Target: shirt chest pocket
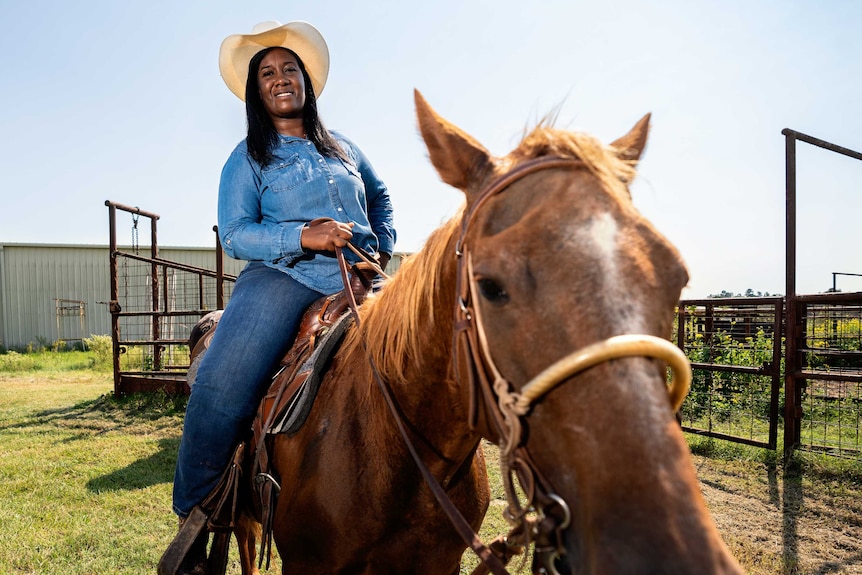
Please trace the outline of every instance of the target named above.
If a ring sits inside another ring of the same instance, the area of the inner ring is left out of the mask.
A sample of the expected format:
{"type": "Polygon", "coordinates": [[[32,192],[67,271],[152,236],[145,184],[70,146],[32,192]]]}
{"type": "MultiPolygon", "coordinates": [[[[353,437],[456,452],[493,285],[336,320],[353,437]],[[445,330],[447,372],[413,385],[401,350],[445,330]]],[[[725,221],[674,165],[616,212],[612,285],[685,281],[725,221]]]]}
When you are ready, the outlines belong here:
{"type": "Polygon", "coordinates": [[[295,154],[285,158],[278,158],[266,168],[262,171],[262,177],[267,186],[274,192],[282,192],[291,190],[311,180],[311,172],[310,168],[299,154],[295,154]]]}

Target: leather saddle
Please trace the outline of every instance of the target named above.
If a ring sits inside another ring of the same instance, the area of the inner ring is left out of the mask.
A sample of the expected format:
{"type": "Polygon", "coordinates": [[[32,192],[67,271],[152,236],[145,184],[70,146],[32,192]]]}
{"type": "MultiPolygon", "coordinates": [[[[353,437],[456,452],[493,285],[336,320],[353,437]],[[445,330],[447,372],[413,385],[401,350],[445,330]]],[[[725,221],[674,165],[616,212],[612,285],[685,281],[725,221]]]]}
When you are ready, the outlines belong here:
{"type": "MultiPolygon", "coordinates": [[[[320,378],[352,321],[349,312],[350,299],[345,289],[334,294],[320,298],[309,307],[304,314],[293,344],[278,363],[268,391],[262,400],[258,412],[258,419],[267,420],[274,407],[278,413],[273,415],[267,433],[295,433],[305,420],[319,386],[320,378]]],[[[187,378],[187,392],[192,386],[201,361],[212,340],[223,310],[216,310],[202,317],[190,332],[189,343],[191,360],[187,378]]],[[[372,289],[372,281],[376,273],[369,264],[359,263],[352,266],[350,277],[350,290],[358,306],[372,289]]]]}

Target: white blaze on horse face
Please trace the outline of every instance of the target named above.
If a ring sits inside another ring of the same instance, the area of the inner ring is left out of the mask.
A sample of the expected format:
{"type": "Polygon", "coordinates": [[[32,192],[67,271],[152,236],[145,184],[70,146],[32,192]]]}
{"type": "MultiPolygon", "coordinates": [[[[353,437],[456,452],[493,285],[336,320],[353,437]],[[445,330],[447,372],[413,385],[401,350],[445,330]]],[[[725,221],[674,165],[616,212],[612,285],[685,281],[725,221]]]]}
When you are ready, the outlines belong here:
{"type": "Polygon", "coordinates": [[[630,279],[622,277],[618,252],[619,225],[610,213],[605,212],[592,217],[587,224],[576,233],[581,243],[589,247],[589,251],[595,258],[595,265],[601,272],[604,281],[600,291],[607,304],[606,308],[614,315],[610,318],[618,323],[617,327],[631,333],[637,333],[642,329],[643,319],[639,301],[635,298],[636,292],[630,284],[630,279]]]}
{"type": "Polygon", "coordinates": [[[618,273],[616,259],[616,241],[618,233],[618,226],[616,222],[609,213],[604,213],[591,219],[589,224],[582,232],[587,236],[594,247],[599,258],[600,264],[605,268],[606,274],[612,278],[616,277],[618,273]]]}

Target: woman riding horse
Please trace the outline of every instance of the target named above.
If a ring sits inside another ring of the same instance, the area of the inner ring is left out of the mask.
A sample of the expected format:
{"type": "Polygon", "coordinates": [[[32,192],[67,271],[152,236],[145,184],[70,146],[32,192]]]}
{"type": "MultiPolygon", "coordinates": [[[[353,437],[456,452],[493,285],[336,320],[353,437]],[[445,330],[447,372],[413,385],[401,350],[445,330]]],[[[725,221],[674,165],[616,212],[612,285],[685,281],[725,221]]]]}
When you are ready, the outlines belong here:
{"type": "MultiPolygon", "coordinates": [[[[212,491],[230,460],[234,448],[249,428],[262,394],[266,391],[273,368],[294,339],[303,312],[315,300],[343,289],[333,250],[351,243],[378,256],[380,266],[384,268],[394,250],[395,234],[389,192],[359,148],[343,135],[326,130],[318,114],[317,103],[329,71],[329,52],[323,37],[311,24],[267,22],[256,26],[250,35],[230,35],[220,47],[219,66],[225,83],[246,105],[248,135],[232,152],[222,171],[218,201],[218,229],[222,245],[229,256],[249,262],[239,276],[207,352],[199,366],[188,403],[174,480],[173,509],[181,521],[212,491]]],[[[206,541],[204,533],[183,569],[193,573],[203,569],[206,541]]]]}
{"type": "MultiPolygon", "coordinates": [[[[650,573],[737,575],[742,572],[722,541],[704,504],[686,442],[674,415],[685,395],[686,383],[666,384],[666,364],[679,373],[689,369],[684,356],[669,340],[679,296],[689,277],[678,251],[634,208],[628,188],[647,138],[648,116],[608,147],[585,134],[538,126],[508,155],[496,157],[460,129],[438,116],[417,92],[418,121],[431,160],[443,180],[465,193],[465,208],[430,236],[422,249],[406,260],[385,287],[359,307],[356,323],[321,381],[318,398],[296,433],[269,436],[271,472],[281,486],[271,527],[285,575],[457,575],[466,545],[485,552],[463,528],[478,530],[490,501],[481,438],[499,444],[514,541],[534,550],[533,573],[580,575],[650,573]],[[454,523],[436,496],[435,484],[462,517],[454,523]],[[518,503],[512,477],[518,478],[525,501],[518,503]]],[[[244,573],[254,572],[247,529],[238,534],[244,573]]],[[[501,565],[488,562],[496,575],[506,572],[501,565]]]]}

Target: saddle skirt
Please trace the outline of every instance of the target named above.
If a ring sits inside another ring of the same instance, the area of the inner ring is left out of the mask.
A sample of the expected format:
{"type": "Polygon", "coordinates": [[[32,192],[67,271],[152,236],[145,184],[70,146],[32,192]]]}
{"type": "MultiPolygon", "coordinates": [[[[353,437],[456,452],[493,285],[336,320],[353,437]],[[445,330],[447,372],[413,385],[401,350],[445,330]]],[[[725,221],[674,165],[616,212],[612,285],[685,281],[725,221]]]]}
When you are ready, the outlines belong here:
{"type": "Polygon", "coordinates": [[[282,433],[294,434],[301,426],[307,417],[318,391],[320,381],[352,320],[346,295],[343,291],[320,299],[306,311],[296,340],[282,359],[266,394],[261,401],[254,425],[255,436],[282,433]]]}
{"type": "MultiPolygon", "coordinates": [[[[320,298],[309,307],[304,314],[294,342],[279,362],[267,392],[260,402],[254,425],[255,436],[279,433],[295,433],[306,419],[319,387],[321,377],[327,367],[332,356],[338,348],[352,320],[349,309],[349,299],[345,289],[334,294],[320,298]]],[[[212,340],[223,310],[217,310],[204,315],[193,328],[189,338],[189,347],[192,351],[186,386],[188,392],[194,383],[199,365],[212,340]]],[[[350,289],[358,306],[372,289],[373,271],[360,264],[355,264],[350,277],[350,289]]]]}

